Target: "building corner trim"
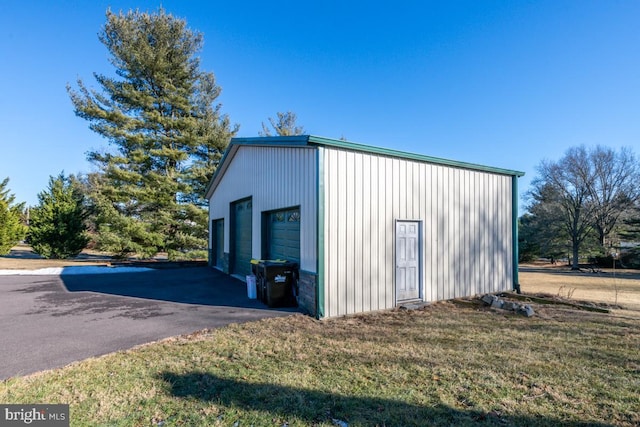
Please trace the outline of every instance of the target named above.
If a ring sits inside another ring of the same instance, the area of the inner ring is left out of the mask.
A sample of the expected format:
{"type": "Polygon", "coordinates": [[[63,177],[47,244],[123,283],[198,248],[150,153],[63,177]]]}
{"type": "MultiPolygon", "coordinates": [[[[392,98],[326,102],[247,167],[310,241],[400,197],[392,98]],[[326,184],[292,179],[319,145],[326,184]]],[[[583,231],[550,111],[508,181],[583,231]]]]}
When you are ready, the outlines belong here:
{"type": "Polygon", "coordinates": [[[519,273],[518,263],[519,265],[519,249],[518,226],[518,178],[520,177],[514,175],[512,178],[512,250],[513,256],[512,260],[513,278],[513,289],[518,293],[520,293],[519,273]]]}

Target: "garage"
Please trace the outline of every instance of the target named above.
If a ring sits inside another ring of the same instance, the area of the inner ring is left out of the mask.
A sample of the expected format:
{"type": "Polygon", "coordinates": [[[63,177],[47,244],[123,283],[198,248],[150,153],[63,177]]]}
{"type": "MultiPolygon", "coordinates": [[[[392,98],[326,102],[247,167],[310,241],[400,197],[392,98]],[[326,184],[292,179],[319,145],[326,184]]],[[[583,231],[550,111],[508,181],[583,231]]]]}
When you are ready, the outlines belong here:
{"type": "Polygon", "coordinates": [[[233,203],[231,208],[232,214],[231,232],[233,236],[231,258],[232,267],[231,273],[242,276],[251,275],[251,266],[250,261],[252,257],[252,203],[251,199],[245,199],[233,203]]]}
{"type": "Polygon", "coordinates": [[[298,262],[300,261],[300,208],[295,208],[275,211],[266,213],[264,218],[266,237],[263,241],[265,246],[263,252],[263,258],[268,259],[279,259],[298,262]]]}
{"type": "MultiPolygon", "coordinates": [[[[233,138],[206,190],[210,219],[224,218],[227,232],[223,245],[230,262],[225,272],[240,274],[247,272],[250,258],[284,259],[298,262],[298,306],[318,318],[333,317],[481,294],[518,289],[517,207],[519,171],[474,164],[315,136],[233,138]],[[239,225],[227,229],[227,218],[239,225]]],[[[210,247],[216,245],[216,232],[211,229],[210,247]]]]}

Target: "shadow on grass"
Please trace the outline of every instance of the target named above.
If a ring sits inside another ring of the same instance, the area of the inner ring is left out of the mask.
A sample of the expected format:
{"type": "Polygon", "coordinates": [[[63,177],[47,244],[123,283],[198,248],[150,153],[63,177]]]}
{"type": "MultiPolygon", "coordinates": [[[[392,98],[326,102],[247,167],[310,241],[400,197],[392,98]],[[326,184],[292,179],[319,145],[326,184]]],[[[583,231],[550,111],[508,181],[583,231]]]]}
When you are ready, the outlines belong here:
{"type": "Polygon", "coordinates": [[[181,398],[196,399],[250,411],[256,411],[268,414],[265,418],[271,420],[271,426],[275,417],[292,423],[295,419],[312,426],[322,422],[332,424],[340,420],[350,426],[456,426],[460,425],[519,426],[533,426],[606,427],[610,424],[592,422],[570,421],[540,417],[502,415],[496,412],[488,413],[471,409],[459,409],[440,404],[433,406],[424,406],[391,399],[357,396],[347,396],[315,390],[310,390],[264,383],[250,383],[219,377],[209,373],[195,372],[184,374],[167,372],[160,374],[160,378],[167,383],[173,396],[181,398]]]}

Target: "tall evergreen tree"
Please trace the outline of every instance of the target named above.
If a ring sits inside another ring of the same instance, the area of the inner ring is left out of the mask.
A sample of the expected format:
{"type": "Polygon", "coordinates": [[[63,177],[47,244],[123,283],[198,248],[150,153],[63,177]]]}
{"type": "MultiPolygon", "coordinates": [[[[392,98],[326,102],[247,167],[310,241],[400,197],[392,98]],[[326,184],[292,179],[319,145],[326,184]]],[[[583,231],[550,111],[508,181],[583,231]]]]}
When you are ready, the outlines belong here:
{"type": "Polygon", "coordinates": [[[31,209],[29,235],[31,246],[35,252],[47,258],[63,259],[75,256],[85,248],[89,240],[86,230],[85,221],[87,214],[84,204],[84,198],[82,193],[76,185],[71,177],[66,177],[61,173],[58,177],[50,177],[48,189],[38,194],[39,204],[35,208],[31,209]]]}
{"type": "Polygon", "coordinates": [[[640,245],[640,205],[638,205],[628,211],[628,216],[624,219],[623,224],[622,231],[620,232],[620,236],[624,241],[640,245]]]}
{"type": "Polygon", "coordinates": [[[150,256],[159,251],[167,251],[172,257],[184,251],[206,248],[207,217],[204,208],[204,189],[211,178],[218,162],[230,139],[238,131],[214,103],[220,92],[212,73],[201,71],[198,54],[203,44],[203,35],[188,28],[186,22],[159,9],[158,13],[144,13],[137,11],[116,14],[108,10],[106,15],[107,21],[99,37],[110,53],[117,78],[95,73],[101,91],[90,89],[79,79],[77,90],[67,87],[77,115],[89,121],[90,128],[107,139],[112,147],[109,151],[93,151],[88,154],[89,159],[99,166],[102,176],[93,192],[97,199],[94,203],[99,211],[98,241],[104,249],[123,254],[135,252],[150,256]]]}
{"type": "Polygon", "coordinates": [[[21,220],[22,212],[24,208],[24,204],[16,204],[14,195],[9,192],[8,186],[9,178],[0,181],[0,255],[7,254],[15,244],[25,237],[26,229],[21,220]]]}

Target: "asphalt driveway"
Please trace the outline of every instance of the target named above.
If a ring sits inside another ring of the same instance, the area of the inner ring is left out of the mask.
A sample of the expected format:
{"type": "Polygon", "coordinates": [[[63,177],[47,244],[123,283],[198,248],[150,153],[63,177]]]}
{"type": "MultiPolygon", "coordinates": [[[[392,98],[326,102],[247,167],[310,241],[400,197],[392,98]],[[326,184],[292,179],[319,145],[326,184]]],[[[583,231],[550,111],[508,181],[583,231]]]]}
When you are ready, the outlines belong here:
{"type": "Polygon", "coordinates": [[[290,314],[296,310],[292,308],[270,309],[259,301],[247,299],[245,283],[208,268],[203,267],[163,270],[135,273],[47,276],[0,276],[0,380],[63,366],[75,361],[124,349],[171,336],[189,333],[202,329],[290,314]]]}

